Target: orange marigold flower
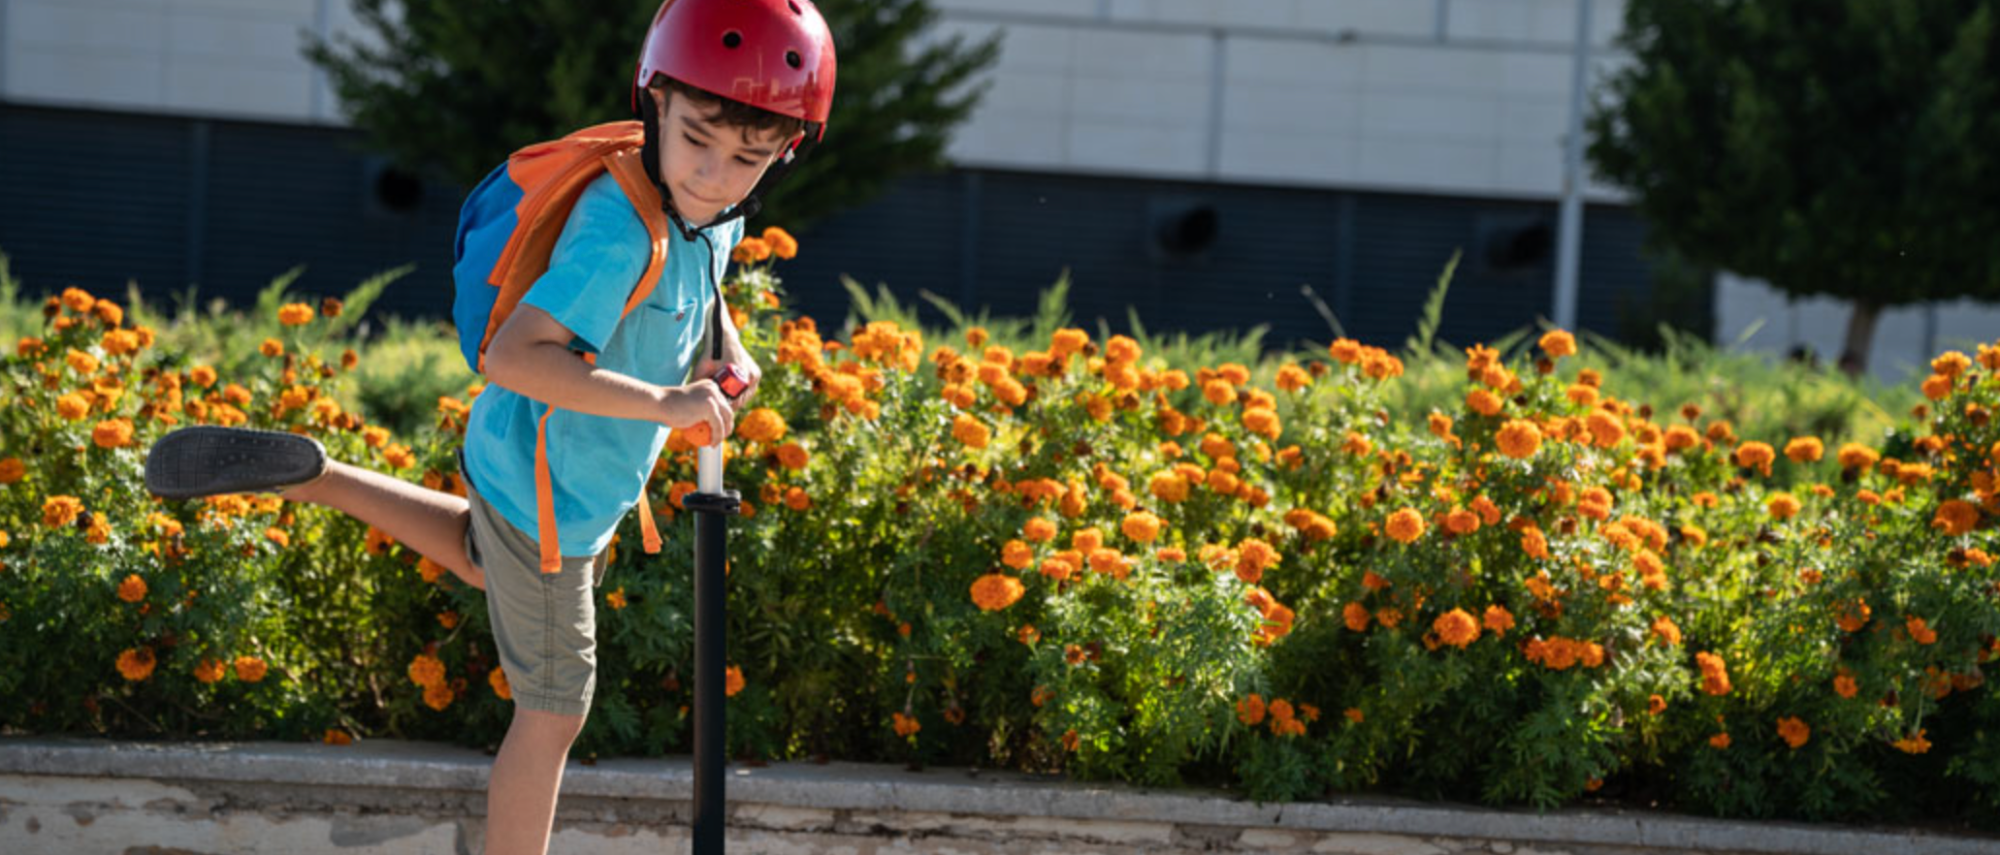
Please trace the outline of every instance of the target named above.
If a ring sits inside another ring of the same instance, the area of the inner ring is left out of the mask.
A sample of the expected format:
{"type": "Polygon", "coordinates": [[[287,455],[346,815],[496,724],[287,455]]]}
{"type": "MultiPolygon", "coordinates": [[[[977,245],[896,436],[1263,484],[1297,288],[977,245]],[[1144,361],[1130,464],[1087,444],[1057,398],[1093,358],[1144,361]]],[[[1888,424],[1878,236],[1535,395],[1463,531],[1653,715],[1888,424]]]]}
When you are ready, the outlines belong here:
{"type": "Polygon", "coordinates": [[[85,509],[82,503],[76,496],[56,495],[46,498],[43,507],[43,521],[45,525],[54,528],[72,525],[85,509]]]}
{"type": "Polygon", "coordinates": [[[1028,520],[1023,526],[1023,535],[1031,542],[1046,542],[1051,540],[1057,535],[1057,526],[1046,518],[1036,517],[1028,520]]]}
{"type": "Polygon", "coordinates": [[[745,688],[746,683],[740,666],[726,666],[725,675],[725,697],[733,697],[739,693],[745,688]]]}
{"type": "Polygon", "coordinates": [[[1039,568],[1041,574],[1056,581],[1060,581],[1070,578],[1079,568],[1076,564],[1061,556],[1052,556],[1043,560],[1039,568]]]}
{"type": "Polygon", "coordinates": [[[1034,555],[1033,550],[1026,542],[1018,539],[1011,539],[1003,546],[1002,555],[1002,561],[1006,566],[1018,570],[1025,569],[1033,564],[1034,555]]]}
{"type": "Polygon", "coordinates": [[[966,446],[972,448],[983,448],[989,443],[991,430],[977,418],[967,413],[960,413],[953,420],[953,437],[966,446]]]}
{"type": "Polygon", "coordinates": [[[1455,608],[1441,615],[1434,621],[1433,628],[1442,642],[1462,649],[1478,639],[1481,627],[1471,614],[1459,608],[1455,608]]]}
{"type": "Polygon", "coordinates": [[[1977,506],[1960,499],[1948,499],[1940,504],[1931,523],[1931,527],[1942,529],[1948,536],[1958,536],[1971,532],[1980,521],[1980,512],[1977,506]]]}
{"type": "Polygon", "coordinates": [[[233,668],[238,679],[247,683],[254,683],[262,681],[268,673],[268,664],[259,657],[246,655],[237,657],[234,661],[233,668]]]}
{"type": "Polygon", "coordinates": [[[278,311],[278,319],[283,326],[301,326],[310,322],[315,316],[315,311],[310,305],[303,303],[292,303],[282,306],[278,311]]]}
{"type": "Polygon", "coordinates": [[[1866,627],[1873,612],[1863,598],[1835,604],[1837,625],[1844,631],[1851,633],[1858,632],[1866,627]]]}
{"type": "Polygon", "coordinates": [[[1282,431],[1281,421],[1275,410],[1264,408],[1246,409],[1242,417],[1245,428],[1256,434],[1264,436],[1272,440],[1277,440],[1282,431]]]}
{"type": "Polygon", "coordinates": [[[1714,748],[1718,750],[1723,750],[1729,748],[1732,742],[1730,735],[1724,732],[1712,735],[1709,740],[1709,744],[1714,748]]]}
{"type": "Polygon", "coordinates": [[[153,651],[150,647],[126,648],[117,658],[116,665],[118,672],[128,681],[136,682],[149,679],[158,664],[153,651]]]}
{"type": "Polygon", "coordinates": [[[804,447],[795,442],[789,442],[779,446],[776,450],[777,457],[781,466],[794,471],[801,470],[807,466],[810,461],[810,454],[804,447]]]}
{"type": "Polygon", "coordinates": [[[1503,635],[1508,631],[1514,628],[1516,624],[1515,619],[1511,612],[1502,606],[1496,604],[1488,606],[1484,613],[1482,623],[1483,628],[1493,632],[1497,635],[1503,635]]]}
{"type": "Polygon", "coordinates": [[[1777,454],[1769,444],[1756,441],[1748,441],[1738,446],[1733,456],[1738,466],[1757,468],[1762,475],[1769,476],[1771,472],[1771,466],[1777,454]]]}
{"type": "Polygon", "coordinates": [[[1600,409],[1592,411],[1586,418],[1586,425],[1597,445],[1604,448],[1614,447],[1624,440],[1627,434],[1624,424],[1617,416],[1600,409]]]}
{"type": "Polygon", "coordinates": [[[1937,374],[1933,374],[1925,379],[1920,386],[1922,393],[1929,399],[1934,401],[1941,400],[1950,395],[1953,390],[1955,383],[1953,378],[1937,374]]]}
{"type": "Polygon", "coordinates": [[[416,685],[426,687],[443,683],[447,675],[446,669],[440,658],[428,653],[422,653],[413,658],[406,670],[409,679],[416,685]]]}
{"type": "Polygon", "coordinates": [[[489,671],[488,676],[489,685],[497,697],[503,700],[511,700],[511,686],[503,669],[498,666],[489,671]]]}
{"type": "Polygon", "coordinates": [[[1178,503],[1187,500],[1191,489],[1189,481],[1176,471],[1164,470],[1154,475],[1149,479],[1148,488],[1150,493],[1161,500],[1170,503],[1178,503]]]}
{"type": "Polygon", "coordinates": [[[204,656],[195,667],[193,673],[198,682],[205,684],[212,684],[220,681],[226,675],[226,665],[222,661],[204,656]]]}
{"type": "Polygon", "coordinates": [[[342,729],[334,728],[329,728],[325,732],[322,740],[324,744],[338,746],[352,745],[352,736],[342,729]]]}
{"type": "Polygon", "coordinates": [[[61,293],[61,303],[71,311],[79,314],[91,311],[97,302],[97,298],[82,289],[74,287],[68,287],[61,293]]]}
{"type": "Polygon", "coordinates": [[[425,687],[422,697],[424,703],[435,711],[443,712],[456,698],[456,691],[448,684],[441,683],[425,687]]]}
{"type": "Polygon", "coordinates": [[[1247,583],[1256,584],[1260,581],[1264,572],[1277,564],[1282,558],[1279,552],[1268,543],[1260,539],[1250,538],[1242,541],[1238,544],[1235,568],[1236,575],[1247,583]]]}
{"type": "Polygon", "coordinates": [[[120,583],[117,592],[120,599],[129,603],[137,603],[144,599],[148,592],[148,586],[144,579],[136,574],[132,574],[120,583]]]}
{"type": "Polygon", "coordinates": [[[289,547],[289,534],[282,529],[274,526],[266,528],[265,535],[267,540],[280,547],[289,547]]]}
{"type": "Polygon", "coordinates": [[[1822,458],[1824,451],[1823,443],[1816,437],[1796,437],[1787,442],[1784,451],[1785,456],[1794,462],[1803,463],[1816,462],[1822,458]]]}
{"type": "Polygon", "coordinates": [[[1505,423],[1496,435],[1496,439],[1502,452],[1508,456],[1517,459],[1526,459],[1532,457],[1538,452],[1542,439],[1542,434],[1534,423],[1520,419],[1513,419],[1505,423]]]}
{"type": "Polygon", "coordinates": [[[1538,343],[1540,348],[1552,358],[1559,358],[1575,355],[1577,351],[1576,342],[1572,334],[1562,330],[1552,330],[1542,335],[1538,343]]]}
{"type": "Polygon", "coordinates": [[[217,372],[213,367],[206,365],[198,365],[189,371],[189,381],[196,386],[203,388],[208,388],[213,386],[217,379],[217,372]]]}
{"type": "Polygon", "coordinates": [[[1276,376],[1276,385],[1280,390],[1288,392],[1295,392],[1313,384],[1313,379],[1311,373],[1293,364],[1286,364],[1280,368],[1276,376]]]}
{"type": "Polygon", "coordinates": [[[1663,615],[1655,618],[1651,625],[1651,634],[1660,639],[1662,643],[1669,647],[1678,646],[1682,640],[1682,634],[1676,623],[1668,616],[1663,615]]]}
{"type": "Polygon", "coordinates": [[[0,484],[11,484],[19,482],[25,475],[26,468],[24,463],[20,458],[14,457],[0,459],[0,484]]]}
{"type": "Polygon", "coordinates": [[[1906,628],[1914,640],[1923,645],[1935,644],[1937,640],[1937,635],[1935,631],[1929,628],[1925,619],[1921,617],[1911,616],[1906,618],[1906,628]]]}
{"type": "Polygon", "coordinates": [[[760,238],[745,236],[731,249],[731,260],[739,264],[747,264],[764,261],[772,256],[772,250],[770,245],[760,238]]]}
{"type": "Polygon", "coordinates": [[[1238,397],[1234,386],[1224,379],[1216,378],[1207,382],[1202,385],[1203,396],[1209,403],[1222,406],[1234,403],[1238,397]]]}
{"type": "Polygon", "coordinates": [[[1794,750],[1803,746],[1809,741],[1811,730],[1807,724],[1797,717],[1783,717],[1778,720],[1777,730],[1782,739],[1794,750]]]}
{"type": "Polygon", "coordinates": [[[1427,526],[1422,514],[1415,509],[1406,507],[1396,511],[1389,516],[1385,524],[1385,531],[1392,538],[1403,544],[1413,543],[1423,535],[1427,526]]]}
{"type": "Polygon", "coordinates": [[[1596,388],[1579,383],[1568,387],[1565,392],[1565,397],[1578,406],[1587,408],[1596,404],[1600,394],[1596,388]]]}
{"type": "Polygon", "coordinates": [[[267,338],[261,344],[259,348],[260,353],[265,356],[274,358],[282,355],[285,351],[284,345],[276,339],[272,338],[267,338]]]}
{"type": "Polygon", "coordinates": [[[1352,631],[1361,632],[1366,630],[1371,620],[1371,615],[1364,605],[1357,602],[1349,602],[1343,608],[1343,619],[1346,626],[1352,631]]]}
{"type": "Polygon", "coordinates": [[[1924,737],[1928,729],[1919,729],[1915,734],[1896,740],[1892,743],[1895,748],[1909,754],[1918,754],[1925,753],[1932,747],[1930,742],[1924,737]]]}
{"type": "Polygon", "coordinates": [[[58,397],[56,405],[56,409],[59,416],[68,421],[79,421],[88,415],[91,405],[91,398],[84,393],[71,392],[58,397]]]}
{"type": "Polygon", "coordinates": [[[608,607],[615,611],[624,609],[628,606],[629,602],[622,585],[613,591],[606,594],[605,597],[608,607]]]}
{"type": "Polygon", "coordinates": [[[1663,714],[1667,708],[1667,703],[1661,695],[1657,694],[1651,694],[1648,699],[1648,714],[1655,716],[1663,714]]]}
{"type": "Polygon", "coordinates": [[[736,435],[747,441],[767,443],[773,443],[780,440],[786,435],[788,427],[782,416],[773,409],[760,407],[753,410],[743,416],[736,424],[736,435]]]}
{"type": "Polygon", "coordinates": [[[769,226],[764,229],[761,235],[761,240],[769,247],[772,254],[779,259],[788,260],[795,257],[799,248],[797,240],[785,230],[776,226],[769,226]]]}
{"type": "Polygon", "coordinates": [[[1874,449],[1856,441],[1851,441],[1845,445],[1840,445],[1840,468],[1845,469],[1869,469],[1883,456],[1874,449]]]}
{"type": "Polygon", "coordinates": [[[1718,696],[1728,694],[1732,688],[1724,659],[1710,652],[1701,652],[1696,654],[1697,664],[1702,672],[1703,691],[1709,694],[1718,696]]]}
{"type": "Polygon", "coordinates": [[[1254,727],[1261,723],[1265,718],[1267,710],[1265,702],[1261,695],[1253,693],[1236,703],[1236,709],[1239,720],[1246,725],[1254,727]]]}
{"type": "Polygon", "coordinates": [[[1476,388],[1466,396],[1466,406],[1482,415],[1489,416],[1494,416],[1500,413],[1504,405],[1500,397],[1486,388],[1476,388]]]}
{"type": "Polygon", "coordinates": [[[1799,513],[1801,506],[1800,501],[1790,493],[1781,492],[1772,495],[1767,502],[1767,510],[1770,516],[1777,520],[1784,520],[1789,519],[1799,513]]]}
{"type": "Polygon", "coordinates": [[[1177,547],[1166,547],[1156,550],[1155,556],[1159,561],[1170,563],[1177,563],[1185,561],[1187,557],[1185,550],[1177,547]]]}
{"type": "Polygon", "coordinates": [[[996,611],[1007,608],[1016,602],[1023,596],[1025,589],[1021,582],[1013,576],[999,573],[988,573],[977,578],[970,587],[971,600],[983,611],[996,611]]]}
{"type": "Polygon", "coordinates": [[[1164,523],[1157,515],[1144,511],[1127,514],[1121,523],[1121,532],[1127,537],[1139,543],[1152,543],[1159,535],[1164,523]]]}
{"type": "Polygon", "coordinates": [[[1857,681],[1850,675],[1843,673],[1835,677],[1833,684],[1836,694],[1845,699],[1853,699],[1858,693],[1859,689],[1857,681]]]}

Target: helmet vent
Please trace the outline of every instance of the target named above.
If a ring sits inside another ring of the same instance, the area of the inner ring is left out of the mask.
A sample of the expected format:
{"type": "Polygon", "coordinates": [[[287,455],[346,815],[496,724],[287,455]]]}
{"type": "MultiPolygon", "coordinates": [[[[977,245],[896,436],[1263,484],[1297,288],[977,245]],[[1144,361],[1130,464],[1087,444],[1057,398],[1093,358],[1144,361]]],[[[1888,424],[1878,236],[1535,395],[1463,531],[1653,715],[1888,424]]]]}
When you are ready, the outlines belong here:
{"type": "Polygon", "coordinates": [[[796,15],[803,16],[803,12],[796,2],[791,2],[788,0],[788,5],[791,11],[796,15]]]}
{"type": "Polygon", "coordinates": [[[722,41],[723,45],[727,48],[732,49],[739,47],[742,42],[742,36],[740,32],[732,30],[723,34],[722,41]]]}
{"type": "Polygon", "coordinates": [[[785,54],[785,61],[788,66],[794,69],[799,69],[802,65],[802,60],[800,54],[794,50],[788,50],[785,54]]]}

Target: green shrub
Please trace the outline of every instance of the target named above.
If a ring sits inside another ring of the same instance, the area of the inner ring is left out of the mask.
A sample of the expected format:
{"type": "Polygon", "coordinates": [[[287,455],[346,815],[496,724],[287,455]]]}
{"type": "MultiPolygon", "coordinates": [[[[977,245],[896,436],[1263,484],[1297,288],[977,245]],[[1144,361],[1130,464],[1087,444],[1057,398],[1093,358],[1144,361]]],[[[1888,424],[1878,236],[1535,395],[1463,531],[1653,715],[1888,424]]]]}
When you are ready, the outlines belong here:
{"type": "MultiPolygon", "coordinates": [[[[856,289],[858,317],[839,338],[787,313],[769,263],[742,265],[729,286],[746,342],[767,373],[729,448],[746,512],[732,523],[729,604],[733,755],[994,766],[1161,784],[1226,784],[1262,800],[1370,790],[1548,808],[1618,794],[1716,814],[1832,818],[1990,817],[2000,804],[1994,701],[1982,674],[2000,652],[2000,574],[1993,566],[2000,345],[1940,357],[1921,393],[1867,407],[1878,390],[1677,340],[1657,357],[1553,333],[1453,353],[1421,337],[1398,355],[1344,339],[1311,354],[1261,354],[1256,337],[1126,338],[1070,327],[1057,292],[1036,319],[976,318],[943,304],[955,328],[928,334],[892,320],[908,310],[856,289]]],[[[174,321],[175,334],[235,351],[175,351],[76,290],[6,360],[0,486],[0,726],[35,732],[302,737],[385,734],[494,744],[509,721],[480,594],[345,516],[262,498],[158,503],[138,483],[142,450],[174,422],[226,422],[312,433],[338,457],[448,490],[468,381],[450,338],[430,326],[400,325],[375,343],[332,328],[276,286],[260,312],[174,321]],[[256,683],[208,665],[256,656],[270,672],[256,683]],[[395,431],[360,416],[356,402],[405,413],[395,431]]],[[[600,757],[686,751],[691,684],[690,527],[678,499],[693,488],[692,450],[671,439],[647,495],[663,521],[664,551],[646,556],[629,521],[600,592],[598,706],[575,750],[600,757]]]]}

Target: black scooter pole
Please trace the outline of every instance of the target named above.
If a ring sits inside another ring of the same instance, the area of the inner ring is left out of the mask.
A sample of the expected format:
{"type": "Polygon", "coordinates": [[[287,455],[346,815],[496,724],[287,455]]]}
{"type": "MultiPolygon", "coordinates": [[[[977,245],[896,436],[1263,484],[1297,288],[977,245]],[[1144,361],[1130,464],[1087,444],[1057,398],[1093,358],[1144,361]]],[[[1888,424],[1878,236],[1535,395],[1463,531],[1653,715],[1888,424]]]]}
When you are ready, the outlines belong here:
{"type": "Polygon", "coordinates": [[[726,825],[724,765],[726,760],[725,619],[725,573],[727,562],[727,519],[741,511],[740,494],[722,487],[722,458],[720,444],[700,446],[697,451],[698,469],[697,491],[684,497],[683,505],[694,512],[696,529],[694,549],[694,629],[695,639],[693,846],[694,855],[722,855],[726,825]]]}

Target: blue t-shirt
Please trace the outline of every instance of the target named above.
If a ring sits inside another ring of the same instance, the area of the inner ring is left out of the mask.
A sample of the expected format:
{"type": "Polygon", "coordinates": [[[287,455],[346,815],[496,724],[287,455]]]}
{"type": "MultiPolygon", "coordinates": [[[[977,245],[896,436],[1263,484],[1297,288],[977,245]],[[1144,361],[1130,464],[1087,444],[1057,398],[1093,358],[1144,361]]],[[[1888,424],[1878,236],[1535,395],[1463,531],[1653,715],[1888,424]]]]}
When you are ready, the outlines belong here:
{"type": "MultiPolygon", "coordinates": [[[[682,385],[696,362],[717,286],[743,227],[740,219],[702,230],[712,244],[686,241],[675,228],[660,280],[648,298],[620,320],[624,304],[650,260],[651,237],[615,180],[607,174],[596,179],[579,198],[554,248],[547,271],[530,287],[521,304],[539,307],[574,334],[571,349],[597,354],[596,367],[664,386],[682,385]]],[[[621,517],[635,506],[670,431],[657,422],[596,416],[558,408],[547,425],[548,454],[561,555],[594,556],[606,548],[621,517]]],[[[473,402],[465,442],[465,465],[474,487],[503,517],[532,538],[539,532],[535,488],[536,427],[548,405],[491,383],[473,402]]]]}

